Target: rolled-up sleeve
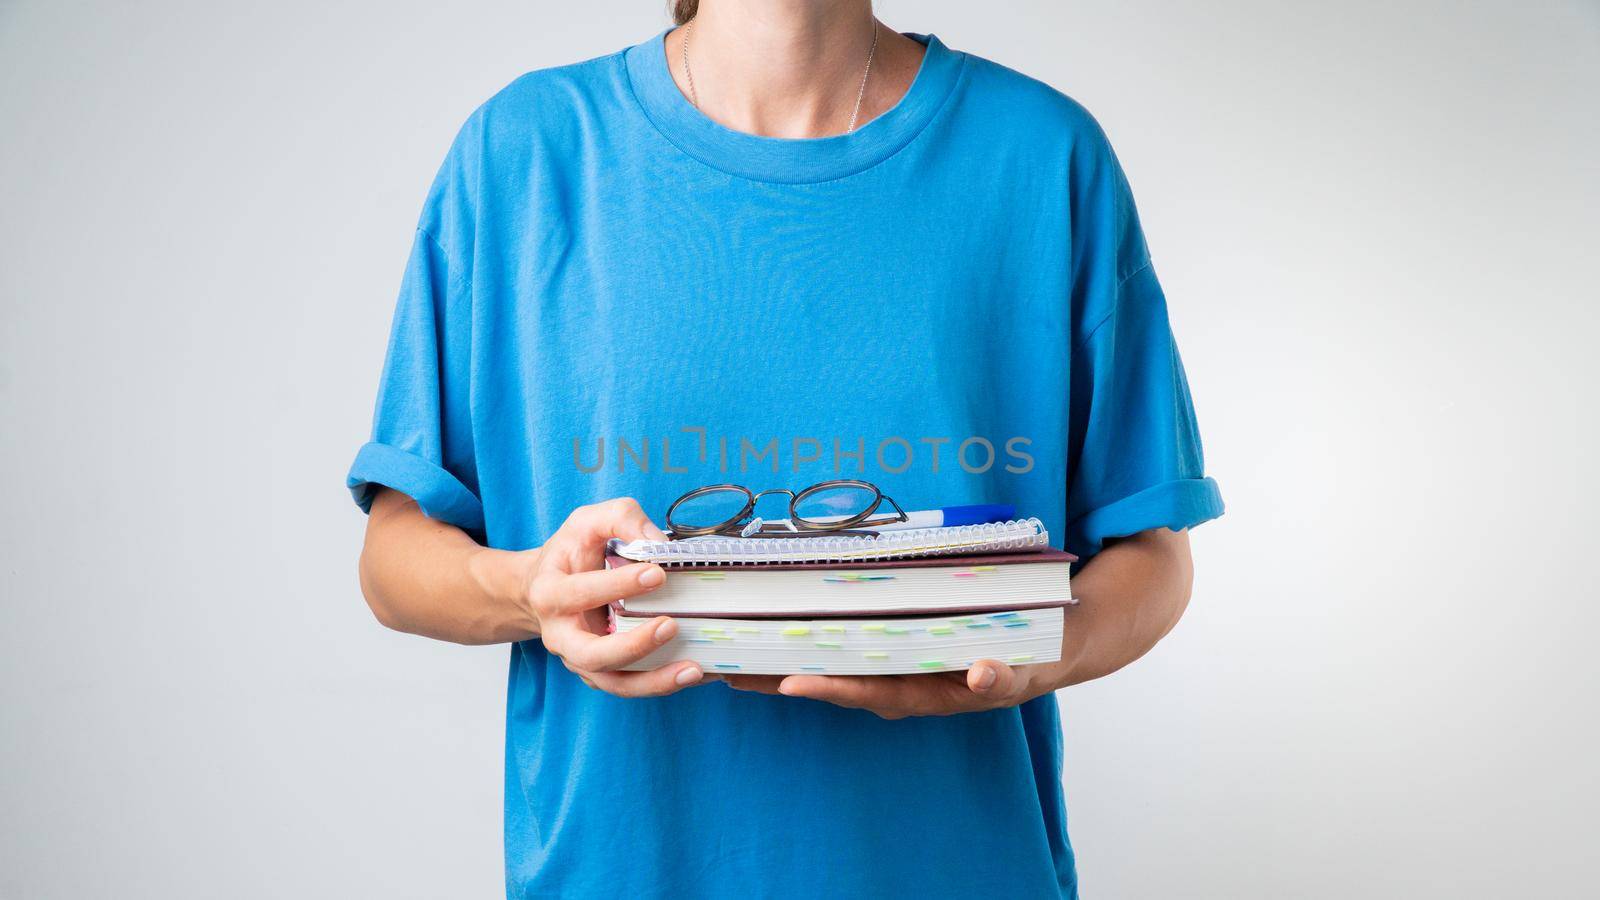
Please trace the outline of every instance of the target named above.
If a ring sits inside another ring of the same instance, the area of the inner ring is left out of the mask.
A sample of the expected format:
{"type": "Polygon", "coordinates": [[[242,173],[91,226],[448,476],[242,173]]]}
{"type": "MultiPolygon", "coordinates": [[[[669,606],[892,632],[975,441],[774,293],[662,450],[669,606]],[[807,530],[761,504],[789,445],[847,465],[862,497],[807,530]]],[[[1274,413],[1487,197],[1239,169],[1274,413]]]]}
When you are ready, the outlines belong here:
{"type": "Polygon", "coordinates": [[[438,241],[425,230],[418,229],[396,308],[374,419],[371,440],[359,449],[346,480],[357,505],[369,512],[376,486],[383,486],[411,496],[425,514],[480,536],[485,526],[483,509],[479,496],[469,407],[470,335],[470,285],[454,266],[438,241]]]}
{"type": "Polygon", "coordinates": [[[1221,515],[1225,508],[1216,482],[1204,474],[1203,450],[1189,386],[1168,319],[1164,294],[1148,261],[1118,283],[1110,311],[1074,352],[1071,401],[1073,463],[1069,478],[1066,547],[1086,558],[1099,551],[1106,540],[1160,527],[1186,529],[1221,515]]]}

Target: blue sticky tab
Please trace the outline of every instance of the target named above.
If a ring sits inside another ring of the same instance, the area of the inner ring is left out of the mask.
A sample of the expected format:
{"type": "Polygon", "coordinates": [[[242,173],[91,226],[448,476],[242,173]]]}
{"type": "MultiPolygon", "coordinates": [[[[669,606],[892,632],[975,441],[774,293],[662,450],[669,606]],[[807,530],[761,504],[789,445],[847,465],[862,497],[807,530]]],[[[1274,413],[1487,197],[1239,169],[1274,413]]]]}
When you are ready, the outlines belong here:
{"type": "Polygon", "coordinates": [[[946,507],[942,509],[944,519],[943,523],[945,527],[1012,521],[1015,515],[1015,506],[1000,504],[979,504],[962,506],[946,507]]]}

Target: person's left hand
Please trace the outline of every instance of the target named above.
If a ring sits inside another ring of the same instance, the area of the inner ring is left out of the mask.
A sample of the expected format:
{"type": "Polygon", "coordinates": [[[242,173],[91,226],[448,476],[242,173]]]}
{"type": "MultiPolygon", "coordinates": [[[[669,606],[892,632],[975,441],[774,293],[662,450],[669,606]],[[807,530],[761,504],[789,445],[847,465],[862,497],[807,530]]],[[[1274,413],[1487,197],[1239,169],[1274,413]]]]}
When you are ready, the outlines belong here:
{"type": "Polygon", "coordinates": [[[965,672],[902,675],[850,676],[805,675],[773,676],[754,675],[724,676],[724,681],[736,689],[820,700],[847,707],[865,709],[885,719],[898,719],[910,716],[933,716],[982,711],[1013,706],[1054,690],[1050,665],[1011,667],[999,661],[981,659],[965,672]]]}

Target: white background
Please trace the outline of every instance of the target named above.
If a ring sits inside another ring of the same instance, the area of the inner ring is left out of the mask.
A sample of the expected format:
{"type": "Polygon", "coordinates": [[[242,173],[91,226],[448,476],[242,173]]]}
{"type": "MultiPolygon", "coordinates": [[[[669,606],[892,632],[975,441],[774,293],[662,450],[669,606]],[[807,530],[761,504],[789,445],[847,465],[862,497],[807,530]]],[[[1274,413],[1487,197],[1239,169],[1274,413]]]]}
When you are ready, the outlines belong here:
{"type": "MultiPolygon", "coordinates": [[[[882,18],[1045,79],[1089,106],[1112,135],[1138,196],[1229,515],[1195,532],[1199,579],[1190,613],[1174,635],[1132,670],[1064,693],[1071,828],[1088,897],[1568,897],[1588,894],[1596,800],[1595,404],[1600,175],[1600,8],[1593,2],[895,2],[880,3],[882,18]]],[[[502,891],[500,808],[505,649],[454,647],[382,631],[360,601],[354,570],[363,522],[341,486],[345,466],[365,436],[395,291],[424,191],[457,126],[477,104],[522,71],[607,54],[665,26],[657,2],[0,2],[0,596],[0,897],[493,897],[502,891]]]]}

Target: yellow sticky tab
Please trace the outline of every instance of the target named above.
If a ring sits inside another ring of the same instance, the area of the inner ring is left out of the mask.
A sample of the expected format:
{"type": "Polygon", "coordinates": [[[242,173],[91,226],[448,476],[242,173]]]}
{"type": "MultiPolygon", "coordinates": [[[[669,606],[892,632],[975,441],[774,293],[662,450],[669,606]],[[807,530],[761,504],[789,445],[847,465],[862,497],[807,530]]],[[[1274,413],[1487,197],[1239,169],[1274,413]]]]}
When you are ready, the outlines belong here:
{"type": "Polygon", "coordinates": [[[810,628],[807,626],[790,626],[783,629],[781,633],[786,636],[804,636],[810,634],[810,628]]]}

